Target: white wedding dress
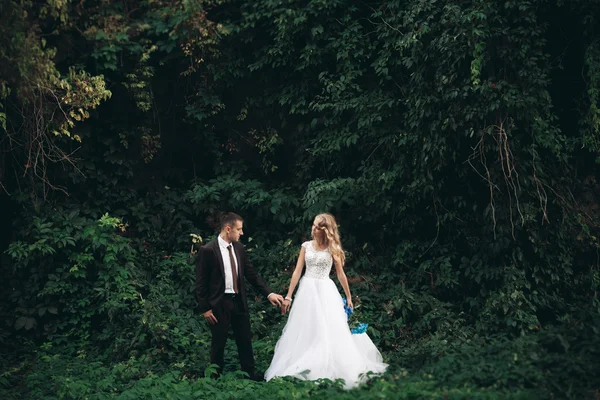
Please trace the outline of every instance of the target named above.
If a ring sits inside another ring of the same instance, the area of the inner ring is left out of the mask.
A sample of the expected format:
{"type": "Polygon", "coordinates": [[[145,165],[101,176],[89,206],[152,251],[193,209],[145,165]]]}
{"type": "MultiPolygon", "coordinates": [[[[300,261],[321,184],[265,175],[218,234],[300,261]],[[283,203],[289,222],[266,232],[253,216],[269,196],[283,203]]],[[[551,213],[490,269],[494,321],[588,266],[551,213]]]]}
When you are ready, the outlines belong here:
{"type": "Polygon", "coordinates": [[[346,388],[351,388],[366,380],[365,372],[383,373],[388,366],[382,360],[382,356],[366,333],[352,334],[349,328],[342,298],[335,284],[329,277],[333,262],[329,249],[318,251],[313,246],[313,241],[302,243],[305,250],[305,259],[306,271],[300,282],[286,325],[281,336],[276,345],[273,359],[264,377],[267,381],[278,376],[291,376],[306,380],[315,380],[320,378],[337,379],[344,379],[346,388]]]}

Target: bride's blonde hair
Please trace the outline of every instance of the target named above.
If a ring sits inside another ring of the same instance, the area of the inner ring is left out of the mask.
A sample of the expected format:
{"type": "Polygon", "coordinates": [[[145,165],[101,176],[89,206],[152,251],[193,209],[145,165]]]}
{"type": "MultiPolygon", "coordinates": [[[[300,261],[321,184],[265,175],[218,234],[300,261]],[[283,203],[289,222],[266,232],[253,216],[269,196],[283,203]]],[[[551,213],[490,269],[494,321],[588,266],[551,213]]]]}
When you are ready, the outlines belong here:
{"type": "Polygon", "coordinates": [[[315,218],[318,228],[323,234],[322,238],[314,238],[320,243],[320,239],[324,241],[321,245],[325,244],[327,245],[331,255],[336,259],[340,261],[342,266],[345,264],[345,255],[342,248],[337,224],[334,216],[328,213],[317,214],[315,218]]]}

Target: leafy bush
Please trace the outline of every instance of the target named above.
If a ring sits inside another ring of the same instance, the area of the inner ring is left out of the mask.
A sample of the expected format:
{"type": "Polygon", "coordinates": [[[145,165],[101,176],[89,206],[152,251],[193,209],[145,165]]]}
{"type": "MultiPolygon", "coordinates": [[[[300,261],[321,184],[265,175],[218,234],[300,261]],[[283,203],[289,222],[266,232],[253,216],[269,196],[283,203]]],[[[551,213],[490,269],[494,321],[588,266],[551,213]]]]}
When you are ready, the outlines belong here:
{"type": "Polygon", "coordinates": [[[11,287],[10,299],[15,330],[30,331],[29,337],[42,337],[61,341],[61,337],[86,341],[96,332],[114,331],[114,327],[128,322],[140,308],[140,299],[137,288],[140,284],[140,272],[136,263],[136,253],[132,248],[128,239],[119,235],[117,231],[124,231],[125,227],[119,219],[110,217],[106,214],[96,221],[80,216],[78,211],[61,211],[45,216],[32,216],[30,222],[21,228],[21,240],[14,241],[5,252],[12,259],[13,273],[7,280],[6,287],[11,287]]]}

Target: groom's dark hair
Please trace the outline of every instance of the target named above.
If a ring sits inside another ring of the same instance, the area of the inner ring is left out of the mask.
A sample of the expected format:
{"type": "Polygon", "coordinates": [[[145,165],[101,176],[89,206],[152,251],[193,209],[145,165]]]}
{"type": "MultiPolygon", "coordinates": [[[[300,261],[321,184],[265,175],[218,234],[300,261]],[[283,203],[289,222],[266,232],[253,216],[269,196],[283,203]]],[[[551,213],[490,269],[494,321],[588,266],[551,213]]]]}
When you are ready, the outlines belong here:
{"type": "Polygon", "coordinates": [[[232,226],[238,221],[242,221],[243,223],[243,218],[237,214],[236,214],[232,212],[225,212],[221,214],[219,222],[220,227],[220,231],[224,229],[226,225],[232,226]]]}

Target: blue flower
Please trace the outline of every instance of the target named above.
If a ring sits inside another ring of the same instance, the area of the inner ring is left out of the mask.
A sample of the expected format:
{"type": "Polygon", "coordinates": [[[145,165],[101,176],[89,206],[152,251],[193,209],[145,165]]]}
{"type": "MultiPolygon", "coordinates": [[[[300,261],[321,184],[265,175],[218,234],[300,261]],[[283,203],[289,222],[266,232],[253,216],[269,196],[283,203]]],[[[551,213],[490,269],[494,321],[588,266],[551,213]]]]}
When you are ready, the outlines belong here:
{"type": "Polygon", "coordinates": [[[343,298],[344,309],[347,316],[347,318],[348,320],[353,312],[353,309],[347,305],[347,301],[346,298],[343,298]]]}
{"type": "Polygon", "coordinates": [[[351,329],[351,333],[354,334],[361,334],[366,332],[368,325],[367,323],[359,323],[357,327],[351,329]]]}

